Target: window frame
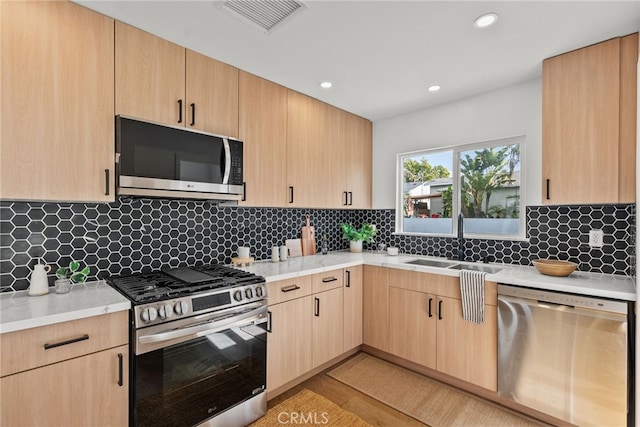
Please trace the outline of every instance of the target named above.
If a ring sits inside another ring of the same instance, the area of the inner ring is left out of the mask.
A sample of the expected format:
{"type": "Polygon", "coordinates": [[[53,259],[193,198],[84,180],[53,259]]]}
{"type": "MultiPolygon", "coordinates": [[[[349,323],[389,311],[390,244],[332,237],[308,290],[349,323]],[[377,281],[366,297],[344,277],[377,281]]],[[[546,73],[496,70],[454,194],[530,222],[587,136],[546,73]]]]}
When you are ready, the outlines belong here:
{"type": "Polygon", "coordinates": [[[517,135],[458,145],[437,147],[426,149],[400,153],[396,154],[396,213],[395,230],[393,234],[402,235],[428,237],[457,237],[457,218],[461,207],[460,168],[461,153],[469,151],[485,149],[518,144],[520,148],[520,175],[519,198],[520,202],[519,225],[519,234],[514,234],[464,233],[464,238],[470,238],[490,240],[526,240],[526,211],[524,202],[526,198],[526,188],[524,168],[526,161],[526,135],[517,135]],[[418,156],[447,152],[452,151],[452,187],[454,191],[452,203],[452,234],[409,232],[403,231],[404,211],[404,159],[418,156]]]}

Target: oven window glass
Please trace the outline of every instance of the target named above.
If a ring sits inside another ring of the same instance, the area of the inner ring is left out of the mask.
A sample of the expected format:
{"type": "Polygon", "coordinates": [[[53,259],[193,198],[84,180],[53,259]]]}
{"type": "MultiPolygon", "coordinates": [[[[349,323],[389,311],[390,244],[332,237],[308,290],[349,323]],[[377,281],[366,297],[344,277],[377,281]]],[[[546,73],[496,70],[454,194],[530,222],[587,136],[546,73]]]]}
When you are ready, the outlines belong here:
{"type": "Polygon", "coordinates": [[[265,390],[266,378],[266,332],[264,328],[266,324],[232,328],[140,355],[135,357],[135,426],[193,426],[265,390]]]}

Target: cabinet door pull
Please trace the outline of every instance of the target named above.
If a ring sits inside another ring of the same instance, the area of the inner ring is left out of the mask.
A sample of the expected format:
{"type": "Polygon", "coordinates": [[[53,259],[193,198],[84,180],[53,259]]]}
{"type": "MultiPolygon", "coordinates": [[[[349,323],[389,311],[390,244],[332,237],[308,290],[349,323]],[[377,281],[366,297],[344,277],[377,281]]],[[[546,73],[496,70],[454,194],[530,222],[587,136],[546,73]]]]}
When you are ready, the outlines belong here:
{"type": "Polygon", "coordinates": [[[346,191],[343,192],[344,196],[344,201],[343,205],[346,206],[348,205],[348,192],[346,191]]]}
{"type": "Polygon", "coordinates": [[[267,324],[266,329],[268,333],[272,333],[272,313],[271,311],[267,311],[267,324]]]}
{"type": "Polygon", "coordinates": [[[550,179],[546,179],[546,200],[550,200],[550,179]]]}
{"type": "Polygon", "coordinates": [[[193,126],[195,125],[195,103],[191,103],[190,105],[191,109],[191,116],[192,116],[190,125],[193,126]]]}
{"type": "Polygon", "coordinates": [[[109,169],[105,169],[105,196],[109,196],[110,192],[110,171],[109,169]]]}
{"type": "Polygon", "coordinates": [[[121,388],[124,384],[123,379],[123,355],[120,353],[118,353],[118,384],[121,388]]]}
{"type": "Polygon", "coordinates": [[[432,310],[432,304],[433,298],[429,298],[428,301],[428,316],[429,318],[433,317],[432,310]]]}
{"type": "Polygon", "coordinates": [[[240,200],[245,201],[246,201],[246,182],[243,182],[243,186],[242,199],[240,200]]]}
{"type": "Polygon", "coordinates": [[[66,345],[86,340],[90,339],[88,334],[85,334],[80,337],[51,344],[45,343],[44,345],[44,349],[46,350],[66,345]]]}
{"type": "Polygon", "coordinates": [[[346,283],[345,287],[349,288],[350,286],[350,271],[348,270],[345,271],[346,277],[346,283]]]}
{"type": "Polygon", "coordinates": [[[291,205],[294,201],[294,188],[293,186],[289,186],[289,202],[291,205]]]}
{"type": "Polygon", "coordinates": [[[183,103],[182,99],[179,99],[178,101],[179,113],[179,117],[177,123],[182,123],[182,115],[183,103]]]}
{"type": "Polygon", "coordinates": [[[281,288],[281,291],[285,293],[288,292],[294,291],[300,289],[300,287],[299,286],[294,284],[295,285],[292,285],[281,288]]]}
{"type": "Polygon", "coordinates": [[[320,313],[320,302],[319,298],[316,297],[314,298],[315,302],[315,310],[314,315],[317,317],[319,317],[320,313]]]}
{"type": "Polygon", "coordinates": [[[333,282],[339,280],[335,277],[326,277],[328,278],[323,278],[322,281],[324,283],[328,283],[333,282]]]}
{"type": "Polygon", "coordinates": [[[443,301],[441,300],[439,300],[438,303],[438,320],[442,320],[443,319],[442,314],[442,305],[443,301]]]}
{"type": "Polygon", "coordinates": [[[348,193],[349,197],[349,200],[348,205],[351,206],[353,205],[353,194],[350,190],[348,193]]]}

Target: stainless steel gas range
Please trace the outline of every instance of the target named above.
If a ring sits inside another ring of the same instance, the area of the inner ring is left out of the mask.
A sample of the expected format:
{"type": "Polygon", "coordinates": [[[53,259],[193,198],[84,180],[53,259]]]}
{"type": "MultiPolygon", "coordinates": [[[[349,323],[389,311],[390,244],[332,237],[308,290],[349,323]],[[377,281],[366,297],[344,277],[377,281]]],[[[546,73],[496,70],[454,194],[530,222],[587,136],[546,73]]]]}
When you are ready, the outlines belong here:
{"type": "Polygon", "coordinates": [[[208,265],[194,268],[174,268],[146,274],[112,277],[107,281],[132,301],[131,319],[130,402],[130,426],[244,426],[266,413],[266,392],[267,298],[264,278],[222,265],[208,265]]]}

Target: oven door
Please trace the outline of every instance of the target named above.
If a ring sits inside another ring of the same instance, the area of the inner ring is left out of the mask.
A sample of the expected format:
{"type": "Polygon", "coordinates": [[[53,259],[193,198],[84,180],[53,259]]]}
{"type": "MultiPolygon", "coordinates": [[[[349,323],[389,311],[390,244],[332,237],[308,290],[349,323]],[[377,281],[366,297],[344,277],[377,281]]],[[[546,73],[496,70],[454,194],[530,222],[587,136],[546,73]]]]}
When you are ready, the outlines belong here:
{"type": "Polygon", "coordinates": [[[148,328],[136,332],[136,346],[133,364],[134,372],[134,403],[133,426],[194,426],[264,391],[266,383],[266,305],[260,302],[204,315],[198,316],[148,328]]]}

